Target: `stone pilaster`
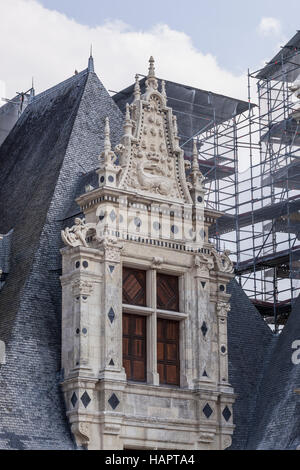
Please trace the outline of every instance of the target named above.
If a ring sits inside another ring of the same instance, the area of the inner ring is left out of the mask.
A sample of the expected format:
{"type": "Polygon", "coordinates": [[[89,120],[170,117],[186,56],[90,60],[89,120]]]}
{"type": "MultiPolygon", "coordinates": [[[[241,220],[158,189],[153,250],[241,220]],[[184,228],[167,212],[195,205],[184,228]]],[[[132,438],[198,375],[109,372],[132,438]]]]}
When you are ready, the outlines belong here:
{"type": "Polygon", "coordinates": [[[210,298],[210,271],[213,267],[213,263],[211,258],[200,253],[195,255],[193,272],[195,287],[195,294],[194,302],[195,306],[194,321],[194,338],[193,342],[196,346],[195,368],[194,383],[195,388],[199,388],[206,383],[211,383],[211,377],[212,373],[211,366],[211,353],[212,321],[209,302],[210,298]]]}
{"type": "Polygon", "coordinates": [[[121,256],[122,244],[118,243],[113,239],[104,239],[99,246],[103,253],[103,283],[100,312],[101,320],[101,350],[99,379],[106,379],[125,380],[125,372],[122,365],[122,275],[121,256]]]}

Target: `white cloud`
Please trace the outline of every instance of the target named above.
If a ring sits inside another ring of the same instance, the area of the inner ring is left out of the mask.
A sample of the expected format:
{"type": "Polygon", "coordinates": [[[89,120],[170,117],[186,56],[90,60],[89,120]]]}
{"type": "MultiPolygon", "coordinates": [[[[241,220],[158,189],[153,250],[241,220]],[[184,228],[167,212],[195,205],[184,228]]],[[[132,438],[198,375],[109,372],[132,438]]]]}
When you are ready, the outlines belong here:
{"type": "Polygon", "coordinates": [[[36,88],[39,92],[61,81],[74,73],[74,69],[81,70],[86,68],[90,45],[92,42],[96,73],[108,89],[119,90],[133,82],[135,73],[147,73],[147,62],[150,55],[155,56],[157,76],[234,97],[246,99],[246,74],[238,76],[221,68],[213,55],[203,53],[194,47],[189,36],[184,33],[172,29],[165,24],[157,25],[146,31],[136,31],[121,21],[107,22],[93,28],[80,24],[58,12],[48,10],[35,0],[0,0],[0,79],[6,82],[8,96],[13,96],[16,92],[30,88],[32,75],[34,77],[36,88]]]}
{"type": "Polygon", "coordinates": [[[277,35],[281,34],[281,25],[280,21],[276,18],[272,17],[263,17],[260,22],[259,27],[258,25],[258,30],[261,35],[265,37],[277,35]]]}

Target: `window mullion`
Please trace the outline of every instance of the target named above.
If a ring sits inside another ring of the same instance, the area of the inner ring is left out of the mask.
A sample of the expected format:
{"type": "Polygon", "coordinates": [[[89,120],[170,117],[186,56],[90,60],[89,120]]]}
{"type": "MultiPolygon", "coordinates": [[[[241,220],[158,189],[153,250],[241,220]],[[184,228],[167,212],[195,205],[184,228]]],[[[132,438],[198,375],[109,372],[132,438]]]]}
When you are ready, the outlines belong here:
{"type": "Polygon", "coordinates": [[[148,316],[147,321],[147,381],[154,385],[159,385],[159,376],[157,372],[157,325],[156,302],[156,269],[152,269],[147,272],[147,306],[153,309],[152,313],[148,316]]]}

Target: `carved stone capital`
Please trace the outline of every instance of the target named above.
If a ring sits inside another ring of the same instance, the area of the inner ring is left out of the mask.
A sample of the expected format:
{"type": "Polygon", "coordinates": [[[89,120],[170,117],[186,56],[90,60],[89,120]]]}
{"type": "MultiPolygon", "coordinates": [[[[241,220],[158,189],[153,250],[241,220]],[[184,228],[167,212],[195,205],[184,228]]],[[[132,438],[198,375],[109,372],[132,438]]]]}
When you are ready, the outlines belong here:
{"type": "Polygon", "coordinates": [[[214,268],[214,264],[213,260],[211,256],[204,255],[203,253],[200,253],[195,255],[194,260],[194,265],[197,269],[197,274],[201,274],[205,276],[209,276],[209,271],[213,269],[214,268]]]}
{"type": "Polygon", "coordinates": [[[229,312],[231,308],[229,303],[225,302],[218,302],[217,305],[217,311],[218,317],[226,318],[227,317],[227,313],[229,312]]]}
{"type": "Polygon", "coordinates": [[[119,263],[120,262],[121,252],[123,248],[123,244],[119,243],[116,237],[106,237],[101,240],[100,241],[99,247],[103,249],[104,253],[104,260],[106,261],[119,263]]]}
{"type": "Polygon", "coordinates": [[[89,296],[93,291],[93,284],[86,280],[81,279],[76,279],[72,285],[72,288],[74,296],[81,295],[89,296]]]}

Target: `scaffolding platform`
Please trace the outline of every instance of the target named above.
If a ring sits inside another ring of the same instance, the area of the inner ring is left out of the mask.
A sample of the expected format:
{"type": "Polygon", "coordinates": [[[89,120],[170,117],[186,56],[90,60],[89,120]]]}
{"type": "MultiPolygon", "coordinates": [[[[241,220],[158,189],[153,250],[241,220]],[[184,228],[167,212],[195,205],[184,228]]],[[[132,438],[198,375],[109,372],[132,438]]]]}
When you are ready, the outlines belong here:
{"type": "Polygon", "coordinates": [[[210,158],[212,159],[204,160],[199,160],[199,164],[200,170],[205,178],[204,183],[206,183],[211,180],[218,179],[222,179],[234,174],[235,172],[235,167],[217,164],[214,158],[210,158]]]}
{"type": "Polygon", "coordinates": [[[281,145],[296,146],[300,146],[300,127],[296,120],[292,118],[288,118],[288,119],[272,124],[270,128],[267,132],[262,135],[260,141],[262,142],[275,143],[280,143],[281,145]]]}
{"type": "Polygon", "coordinates": [[[263,185],[266,186],[271,184],[275,187],[286,188],[290,190],[300,190],[300,159],[296,159],[284,167],[277,170],[273,172],[267,177],[263,179],[263,185]]]}
{"type": "MultiPolygon", "coordinates": [[[[274,324],[274,303],[256,299],[251,299],[252,303],[257,309],[268,324],[274,324]]],[[[288,317],[292,307],[292,303],[291,299],[287,299],[287,300],[276,303],[276,317],[277,315],[276,321],[277,325],[284,325],[288,317]]]]}
{"type": "Polygon", "coordinates": [[[277,252],[273,252],[255,259],[250,259],[239,263],[235,265],[235,271],[237,275],[241,275],[255,271],[259,271],[263,270],[267,268],[273,268],[277,267],[284,266],[289,270],[292,275],[293,270],[290,264],[291,258],[293,263],[300,260],[300,245],[288,249],[277,252]]]}
{"type": "Polygon", "coordinates": [[[251,211],[246,212],[238,215],[226,214],[222,215],[215,224],[210,227],[209,236],[214,237],[217,233],[221,235],[236,230],[237,225],[240,228],[249,226],[261,222],[273,219],[300,211],[300,195],[296,195],[278,203],[273,204],[251,211]]]}

